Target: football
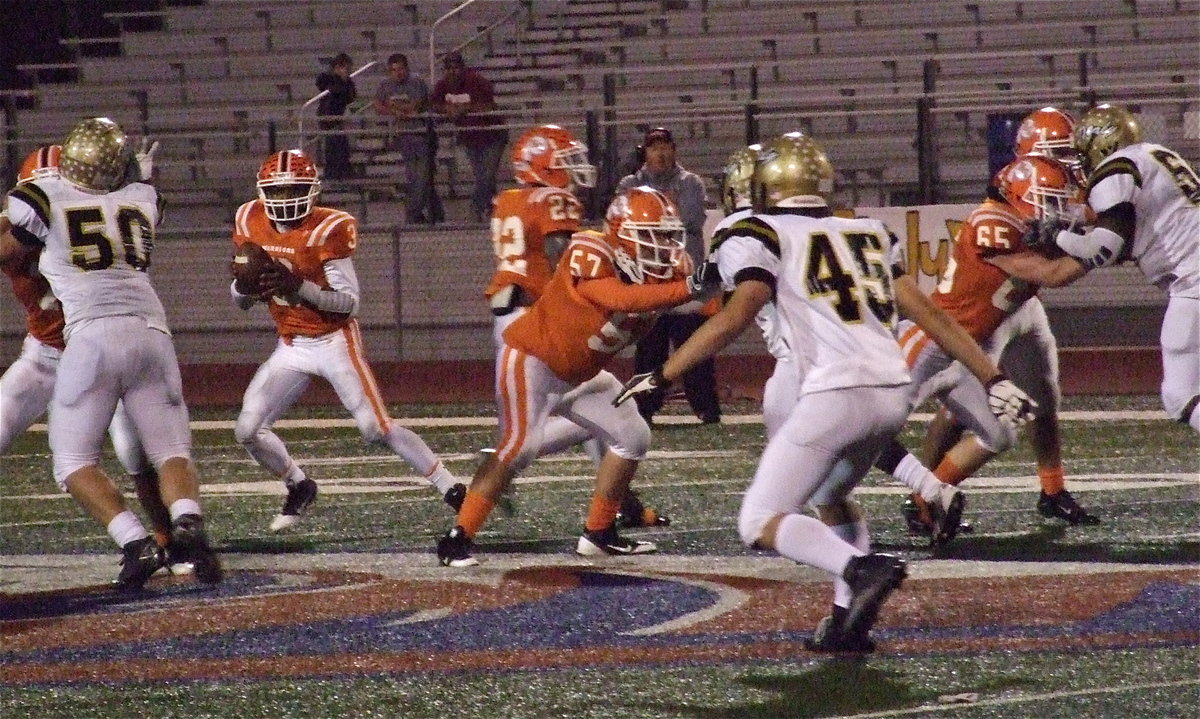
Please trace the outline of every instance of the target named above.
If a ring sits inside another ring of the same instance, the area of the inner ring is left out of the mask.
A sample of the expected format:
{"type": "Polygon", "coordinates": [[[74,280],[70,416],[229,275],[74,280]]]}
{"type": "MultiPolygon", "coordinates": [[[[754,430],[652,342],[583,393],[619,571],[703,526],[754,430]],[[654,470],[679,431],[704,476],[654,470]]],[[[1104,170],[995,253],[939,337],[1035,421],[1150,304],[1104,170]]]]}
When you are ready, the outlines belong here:
{"type": "Polygon", "coordinates": [[[240,245],[235,252],[231,264],[231,270],[235,283],[235,289],[240,293],[246,295],[256,295],[262,292],[261,279],[263,274],[274,265],[274,260],[260,245],[247,241],[240,245]]]}

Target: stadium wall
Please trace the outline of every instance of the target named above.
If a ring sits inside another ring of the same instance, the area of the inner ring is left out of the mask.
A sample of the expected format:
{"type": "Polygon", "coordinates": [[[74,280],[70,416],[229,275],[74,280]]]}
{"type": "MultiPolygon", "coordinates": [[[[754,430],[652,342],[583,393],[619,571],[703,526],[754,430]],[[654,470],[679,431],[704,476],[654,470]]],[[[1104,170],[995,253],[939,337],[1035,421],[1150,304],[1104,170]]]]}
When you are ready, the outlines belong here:
{"type": "MultiPolygon", "coordinates": [[[[389,403],[489,402],[493,399],[493,367],[490,361],[455,361],[373,362],[381,390],[389,403]]],[[[1156,348],[1112,348],[1068,348],[1060,351],[1061,388],[1065,395],[1102,395],[1157,394],[1161,380],[1160,351],[1156,348]]],[[[253,364],[206,364],[183,366],[185,397],[191,407],[236,407],[256,368],[253,364]]],[[[767,354],[718,356],[717,377],[723,399],[762,400],[762,387],[773,369],[773,359],[767,354]]],[[[311,385],[300,401],[311,405],[336,405],[338,400],[328,385],[319,379],[311,385]]],[[[619,358],[612,370],[621,378],[630,376],[632,363],[628,358],[619,358]]]]}

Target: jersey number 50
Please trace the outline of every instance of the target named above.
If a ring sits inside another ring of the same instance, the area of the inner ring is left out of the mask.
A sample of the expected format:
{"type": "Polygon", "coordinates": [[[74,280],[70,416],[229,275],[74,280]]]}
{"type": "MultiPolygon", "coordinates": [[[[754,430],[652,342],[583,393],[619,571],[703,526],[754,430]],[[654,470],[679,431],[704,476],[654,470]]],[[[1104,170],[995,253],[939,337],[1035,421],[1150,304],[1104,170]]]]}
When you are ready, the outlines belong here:
{"type": "Polygon", "coordinates": [[[142,210],[135,207],[122,207],[116,212],[115,223],[119,241],[115,241],[104,231],[110,227],[101,207],[83,207],[66,210],[65,217],[71,250],[71,260],[74,265],[86,271],[109,269],[114,264],[118,249],[123,250],[124,264],[143,272],[150,266],[150,256],[153,246],[153,235],[151,223],[142,210]]]}

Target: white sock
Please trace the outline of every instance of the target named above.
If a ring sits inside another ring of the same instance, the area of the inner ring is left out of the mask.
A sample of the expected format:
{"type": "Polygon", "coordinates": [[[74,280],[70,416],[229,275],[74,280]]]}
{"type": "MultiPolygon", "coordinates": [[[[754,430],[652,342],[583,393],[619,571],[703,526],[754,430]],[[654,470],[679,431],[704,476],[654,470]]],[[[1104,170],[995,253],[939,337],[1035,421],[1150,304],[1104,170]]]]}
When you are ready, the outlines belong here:
{"type": "Polygon", "coordinates": [[[932,502],[938,501],[943,483],[910,452],[898,464],[893,474],[896,479],[926,500],[932,502]]]}
{"type": "Polygon", "coordinates": [[[459,481],[445,467],[439,460],[434,470],[426,477],[437,489],[443,496],[459,481]]]}
{"type": "Polygon", "coordinates": [[[290,461],[288,469],[283,477],[284,485],[290,488],[307,479],[306,475],[300,467],[294,461],[290,461]]]}
{"type": "Polygon", "coordinates": [[[173,521],[186,514],[193,514],[198,516],[202,516],[201,508],[196,500],[187,498],[182,498],[173,502],[169,509],[170,516],[173,521]]]}
{"type": "Polygon", "coordinates": [[[149,534],[139,519],[132,511],[127,509],[114,517],[108,524],[106,528],[108,533],[117,545],[122,547],[130,542],[147,538],[149,534]]]}
{"type": "Polygon", "coordinates": [[[794,561],[822,569],[836,576],[840,576],[842,571],[851,558],[864,553],[843,540],[825,524],[812,517],[796,514],[788,514],[780,522],[777,528],[775,538],[776,552],[794,561]]]}
{"type": "MultiPolygon", "coordinates": [[[[841,538],[865,554],[870,552],[870,545],[868,525],[864,518],[855,522],[833,526],[829,528],[841,538]]],[[[834,604],[843,607],[848,607],[852,594],[850,587],[839,575],[834,581],[834,604]]]]}

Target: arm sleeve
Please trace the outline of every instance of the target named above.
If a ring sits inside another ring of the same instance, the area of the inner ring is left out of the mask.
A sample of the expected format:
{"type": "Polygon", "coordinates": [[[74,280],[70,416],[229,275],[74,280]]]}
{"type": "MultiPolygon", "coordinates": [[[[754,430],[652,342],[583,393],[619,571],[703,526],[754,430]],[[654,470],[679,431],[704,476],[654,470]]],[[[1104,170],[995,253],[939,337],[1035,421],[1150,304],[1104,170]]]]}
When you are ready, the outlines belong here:
{"type": "Polygon", "coordinates": [[[1059,232],[1055,241],[1059,248],[1082,263],[1089,269],[1108,266],[1114,264],[1124,256],[1126,241],[1117,233],[1104,227],[1096,227],[1084,234],[1080,234],[1065,230],[1059,232]]]}
{"type": "Polygon", "coordinates": [[[331,288],[324,290],[314,283],[306,280],[296,294],[308,304],[322,311],[353,316],[357,314],[359,303],[359,287],[352,261],[348,258],[327,260],[324,264],[324,276],[331,288]]]}
{"type": "Polygon", "coordinates": [[[619,312],[646,312],[671,307],[691,300],[691,294],[683,280],[661,284],[645,285],[629,285],[614,277],[605,277],[597,279],[581,280],[576,285],[576,291],[584,298],[605,310],[619,312]]]}

